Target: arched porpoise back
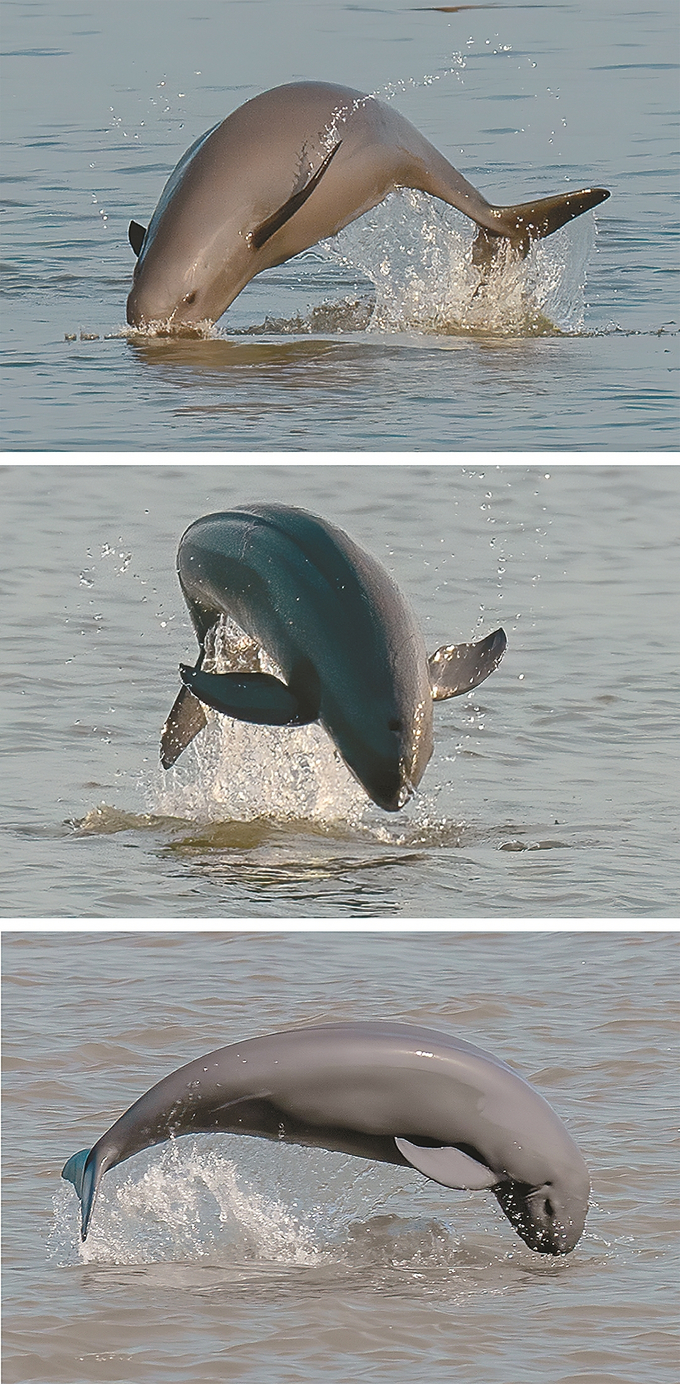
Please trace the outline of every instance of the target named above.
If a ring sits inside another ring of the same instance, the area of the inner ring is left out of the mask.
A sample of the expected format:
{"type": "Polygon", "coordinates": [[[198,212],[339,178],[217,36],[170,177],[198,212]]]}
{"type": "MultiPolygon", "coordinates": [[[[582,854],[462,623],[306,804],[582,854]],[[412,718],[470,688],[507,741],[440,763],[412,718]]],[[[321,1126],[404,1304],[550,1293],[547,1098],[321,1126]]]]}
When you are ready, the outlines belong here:
{"type": "Polygon", "coordinates": [[[300,725],[317,719],[324,726],[351,771],[377,805],[390,812],[400,809],[419,784],[432,752],[432,702],[468,692],[494,670],[506,649],[502,629],[475,644],[441,647],[428,659],[420,629],[404,596],[384,567],[337,526],[296,507],[263,502],[203,517],[190,525],[180,542],[177,560],[179,580],[201,648],[195,668],[179,666],[184,685],[162,730],[161,763],[169,768],[206,722],[199,703],[238,719],[272,725],[300,725]],[[207,672],[203,666],[206,636],[222,615],[231,618],[279,666],[281,678],[260,672],[207,672]]]}
{"type": "Polygon", "coordinates": [[[377,204],[398,187],[412,187],[438,197],[471,218],[479,229],[473,259],[483,266],[501,245],[509,243],[524,256],[532,241],[545,236],[610,196],[601,188],[572,191],[508,207],[493,206],[399,112],[370,94],[318,81],[287,84],[256,96],[198,139],[172,172],[147,230],[133,221],[128,236],[138,256],[127,307],[128,323],[173,332],[189,332],[218,319],[244,286],[259,272],[284,261],[337,232],[377,204]]]}
{"type": "Polygon", "coordinates": [[[584,1227],[590,1184],[583,1158],[561,1121],[543,1098],[505,1063],[463,1040],[425,1028],[394,1022],[348,1022],[290,1030],[233,1044],[195,1060],[160,1081],[130,1107],[92,1147],[70,1158],[62,1175],[74,1183],[82,1202],[82,1235],[86,1236],[102,1174],[140,1151],[180,1134],[222,1131],[323,1148],[412,1167],[442,1186],[492,1190],[514,1227],[530,1247],[543,1253],[564,1254],[574,1248],[584,1227]]]}

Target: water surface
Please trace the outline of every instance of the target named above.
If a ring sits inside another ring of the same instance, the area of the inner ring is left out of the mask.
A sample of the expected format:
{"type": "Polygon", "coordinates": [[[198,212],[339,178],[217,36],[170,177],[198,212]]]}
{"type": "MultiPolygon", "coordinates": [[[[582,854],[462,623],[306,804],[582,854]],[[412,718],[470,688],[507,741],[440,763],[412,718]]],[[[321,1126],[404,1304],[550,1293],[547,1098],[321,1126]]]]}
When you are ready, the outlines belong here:
{"type": "Polygon", "coordinates": [[[680,884],[676,647],[680,469],[676,466],[408,466],[179,465],[13,467],[3,470],[5,765],[3,772],[1,914],[6,917],[597,917],[676,916],[680,884]],[[166,775],[157,763],[160,731],[178,689],[177,664],[196,660],[196,642],[174,572],[178,537],[197,516],[253,500],[285,500],[336,522],[387,566],[412,605],[430,651],[505,627],[509,647],[499,669],[473,693],[435,706],[435,750],[416,797],[397,815],[371,805],[340,763],[320,727],[264,729],[216,718],[166,775]]]}
{"type": "Polygon", "coordinates": [[[444,1384],[455,1378],[505,1384],[676,1384],[678,1149],[672,1116],[677,1094],[677,937],[657,934],[422,934],[218,933],[98,933],[6,934],[3,947],[4,1097],[4,1370],[6,1384],[185,1384],[229,1380],[299,1384],[430,1380],[444,1384]],[[299,1024],[356,1019],[397,1019],[453,1032],[508,1061],[536,1086],[564,1119],[591,1169],[592,1197],[585,1233],[565,1260],[533,1254],[516,1236],[490,1193],[463,1193],[440,1187],[408,1169],[233,1136],[184,1138],[139,1155],[105,1176],[86,1246],[79,1247],[77,1195],[59,1176],[66,1157],[95,1140],[153,1082],[188,1060],[240,1038],[299,1024]]]}
{"type": "Polygon", "coordinates": [[[350,4],[330,0],[208,0],[189,8],[178,0],[59,3],[6,0],[3,31],[3,231],[4,445],[13,450],[214,450],[668,450],[677,443],[678,339],[674,189],[676,165],[677,12],[668,0],[641,11],[631,5],[542,3],[459,8],[350,4]],[[468,261],[472,230],[465,218],[422,194],[400,193],[327,244],[253,281],[221,320],[216,340],[192,343],[129,340],[122,332],[134,258],[126,237],[131,218],[146,225],[170,171],[195,138],[256,93],[287,81],[318,78],[376,93],[409,118],[492,201],[512,203],[577,187],[606,186],[612,199],[544,243],[492,293],[477,299],[468,261]]]}

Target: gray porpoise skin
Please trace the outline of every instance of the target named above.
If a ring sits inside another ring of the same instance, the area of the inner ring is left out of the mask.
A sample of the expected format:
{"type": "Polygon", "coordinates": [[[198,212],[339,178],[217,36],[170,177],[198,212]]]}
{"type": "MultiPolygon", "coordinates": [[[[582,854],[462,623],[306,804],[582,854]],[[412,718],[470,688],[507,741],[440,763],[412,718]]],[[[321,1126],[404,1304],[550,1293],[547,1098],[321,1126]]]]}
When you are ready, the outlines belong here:
{"type": "Polygon", "coordinates": [[[428,659],[420,629],[402,593],[382,565],[337,527],[300,509],[278,504],[255,504],[200,518],[186,530],[176,556],[179,580],[201,648],[196,668],[180,667],[184,684],[162,731],[161,762],[168,769],[207,721],[201,703],[235,718],[263,724],[298,725],[320,720],[349,768],[376,804],[390,812],[402,807],[421,780],[433,749],[432,702],[468,692],[497,668],[507,642],[501,629],[477,643],[442,647],[428,659]],[[223,615],[230,617],[278,665],[285,681],[255,670],[220,674],[202,671],[206,637],[223,615]]]}
{"type": "Polygon", "coordinates": [[[572,191],[510,207],[494,207],[399,113],[370,94],[320,81],[284,85],[253,98],[199,138],[178,163],[164,189],[147,230],[133,220],[128,237],[138,256],[126,314],[130,325],[170,333],[195,334],[218,319],[246,284],[262,270],[279,264],[342,229],[399,187],[413,187],[435,196],[467,215],[479,228],[472,259],[485,270],[499,247],[510,245],[523,257],[532,243],[606,199],[610,193],[600,188],[572,191]]]}
{"type": "Polygon", "coordinates": [[[437,1183],[454,1188],[491,1189],[514,1228],[532,1250],[555,1255],[572,1251],[585,1227],[590,1181],[581,1153],[548,1103],[503,1061],[460,1039],[425,1028],[398,1023],[355,1022],[303,1028],[246,1040],[211,1052],[168,1075],[134,1103],[92,1147],[72,1156],[61,1174],[75,1185],[82,1203],[82,1239],[86,1237],[102,1174],[139,1152],[175,1136],[219,1131],[246,1134],[413,1167],[437,1183]]]}

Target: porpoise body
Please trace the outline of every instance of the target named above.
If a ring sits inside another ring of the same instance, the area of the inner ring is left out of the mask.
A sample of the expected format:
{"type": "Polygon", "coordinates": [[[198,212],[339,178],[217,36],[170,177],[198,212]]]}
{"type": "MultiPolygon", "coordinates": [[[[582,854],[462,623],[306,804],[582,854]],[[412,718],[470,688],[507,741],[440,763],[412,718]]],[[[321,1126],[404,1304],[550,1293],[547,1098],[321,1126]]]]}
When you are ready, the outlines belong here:
{"type": "Polygon", "coordinates": [[[276,88],[251,99],[195,142],[171,173],[147,230],[134,220],[128,234],[137,258],[126,316],[132,326],[188,334],[218,320],[245,285],[262,270],[281,263],[339,231],[400,187],[414,188],[437,197],[467,215],[479,227],[473,253],[475,264],[487,265],[498,247],[509,243],[523,256],[534,242],[610,196],[601,188],[572,191],[508,207],[492,206],[417,129],[388,104],[358,90],[322,82],[296,82],[276,88]]]}
{"type": "Polygon", "coordinates": [[[571,1252],[583,1231],[588,1206],[589,1176],[582,1156],[557,1114],[533,1088],[502,1061],[459,1038],[417,1026],[387,1022],[349,1022],[296,1029],[231,1044],[187,1064],[161,1080],[127,1110],[95,1144],[68,1159],[62,1175],[74,1184],[82,1203],[82,1239],[86,1238],[102,1174],[141,1151],[178,1135],[217,1132],[246,1134],[415,1168],[425,1176],[445,1187],[492,1190],[515,1230],[534,1251],[556,1255],[571,1252]]]}
{"type": "Polygon", "coordinates": [[[299,508],[264,502],[205,516],[192,523],[180,541],[177,558],[178,576],[200,646],[196,667],[179,666],[183,685],[161,734],[161,764],[168,769],[207,722],[201,703],[234,718],[261,724],[297,726],[318,720],[327,731],[347,766],[375,803],[388,812],[400,809],[420,782],[433,750],[433,702],[468,692],[497,668],[507,643],[501,628],[477,643],[441,647],[428,659],[422,635],[407,601],[383,566],[336,526],[299,508]],[[207,634],[223,616],[231,618],[278,665],[282,678],[254,669],[220,674],[203,670],[207,634]]]}

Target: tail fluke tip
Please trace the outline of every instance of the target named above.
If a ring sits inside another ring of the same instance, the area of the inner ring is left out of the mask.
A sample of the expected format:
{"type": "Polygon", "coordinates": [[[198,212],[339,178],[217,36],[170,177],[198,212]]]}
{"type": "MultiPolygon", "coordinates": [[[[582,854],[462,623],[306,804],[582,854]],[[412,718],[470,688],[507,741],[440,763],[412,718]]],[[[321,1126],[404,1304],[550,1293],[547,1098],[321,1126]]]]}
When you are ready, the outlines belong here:
{"type": "Polygon", "coordinates": [[[71,1156],[67,1161],[62,1171],[62,1178],[72,1183],[75,1188],[81,1203],[81,1240],[86,1239],[96,1193],[94,1162],[88,1165],[88,1160],[92,1150],[86,1148],[71,1156]]]}

